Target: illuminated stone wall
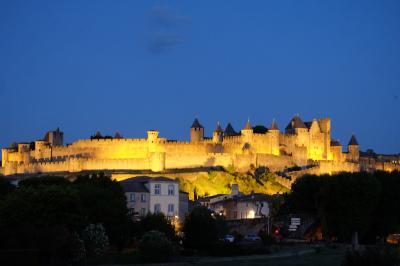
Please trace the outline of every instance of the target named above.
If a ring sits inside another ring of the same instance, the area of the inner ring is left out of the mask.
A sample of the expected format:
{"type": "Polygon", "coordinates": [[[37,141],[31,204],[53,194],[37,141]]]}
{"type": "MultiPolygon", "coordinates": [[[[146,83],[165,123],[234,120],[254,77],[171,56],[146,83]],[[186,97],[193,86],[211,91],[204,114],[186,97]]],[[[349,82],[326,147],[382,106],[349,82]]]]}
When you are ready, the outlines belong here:
{"type": "Polygon", "coordinates": [[[219,166],[227,167],[232,166],[240,170],[245,170],[253,166],[266,166],[275,172],[295,165],[304,166],[312,162],[331,162],[321,167],[321,172],[345,171],[354,169],[345,163],[349,160],[356,162],[358,158],[358,149],[348,154],[343,154],[341,146],[330,147],[330,119],[325,119],[311,121],[310,128],[300,128],[295,130],[293,134],[282,133],[277,130],[271,130],[264,134],[255,133],[251,130],[243,129],[241,135],[225,137],[217,140],[198,138],[191,142],[171,141],[159,137],[157,131],[148,131],[147,139],[107,139],[79,140],[67,146],[51,146],[47,141],[36,141],[34,150],[29,144],[19,143],[17,149],[2,149],[2,172],[7,175],[53,172],[78,172],[84,170],[150,170],[158,172],[168,169],[178,169],[219,166]]]}

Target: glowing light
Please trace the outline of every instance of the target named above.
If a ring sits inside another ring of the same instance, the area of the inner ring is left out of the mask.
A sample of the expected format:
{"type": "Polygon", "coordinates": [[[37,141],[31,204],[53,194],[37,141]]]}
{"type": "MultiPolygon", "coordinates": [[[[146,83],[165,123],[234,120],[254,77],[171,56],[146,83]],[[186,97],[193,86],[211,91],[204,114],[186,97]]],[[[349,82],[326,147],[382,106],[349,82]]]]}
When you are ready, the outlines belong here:
{"type": "Polygon", "coordinates": [[[248,214],[248,218],[251,219],[253,219],[255,216],[255,211],[254,210],[250,210],[248,214]]]}

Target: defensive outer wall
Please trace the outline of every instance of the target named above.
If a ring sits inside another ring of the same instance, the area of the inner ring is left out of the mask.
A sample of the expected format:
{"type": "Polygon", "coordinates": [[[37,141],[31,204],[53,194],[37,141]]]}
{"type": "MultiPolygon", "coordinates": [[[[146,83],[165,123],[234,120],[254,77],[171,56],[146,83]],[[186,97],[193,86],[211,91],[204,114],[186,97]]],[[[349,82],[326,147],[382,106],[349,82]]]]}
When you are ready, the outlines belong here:
{"type": "Polygon", "coordinates": [[[281,171],[292,166],[305,166],[313,165],[313,171],[318,174],[345,171],[353,172],[360,170],[359,157],[359,147],[354,135],[348,145],[347,152],[342,152],[342,145],[337,141],[331,139],[331,121],[327,118],[304,122],[296,115],[289,123],[284,132],[280,131],[275,120],[264,132],[258,132],[247,122],[244,128],[239,132],[235,132],[230,123],[224,131],[219,124],[213,132],[213,136],[209,138],[204,137],[204,128],[196,118],[189,132],[192,139],[188,142],[167,140],[159,137],[159,132],[154,130],[149,131],[146,139],[123,138],[119,136],[105,138],[98,133],[90,139],[76,141],[68,145],[63,144],[63,134],[59,129],[47,132],[44,139],[39,140],[29,143],[20,143],[2,149],[2,161],[0,173],[7,176],[18,175],[27,175],[41,173],[75,173],[83,171],[148,171],[160,173],[176,169],[188,169],[214,167],[233,167],[239,170],[246,170],[252,167],[266,166],[272,171],[281,171]]]}

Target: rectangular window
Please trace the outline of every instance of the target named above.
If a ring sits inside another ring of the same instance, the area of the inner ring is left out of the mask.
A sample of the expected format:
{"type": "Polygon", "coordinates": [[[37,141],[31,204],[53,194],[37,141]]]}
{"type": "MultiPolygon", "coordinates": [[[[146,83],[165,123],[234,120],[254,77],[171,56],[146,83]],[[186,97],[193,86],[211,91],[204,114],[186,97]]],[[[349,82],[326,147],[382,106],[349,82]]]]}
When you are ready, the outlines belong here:
{"type": "Polygon", "coordinates": [[[145,216],[146,214],[146,209],[145,208],[141,208],[141,216],[145,216]]]}
{"type": "Polygon", "coordinates": [[[173,213],[174,211],[174,204],[169,204],[168,207],[168,213],[173,213]]]}
{"type": "Polygon", "coordinates": [[[155,204],[154,207],[154,213],[160,213],[161,212],[161,208],[160,204],[155,204]]]}
{"type": "Polygon", "coordinates": [[[172,184],[173,185],[169,185],[168,188],[168,195],[174,195],[174,185],[172,184]]]}
{"type": "Polygon", "coordinates": [[[136,194],[132,193],[130,195],[130,202],[135,202],[135,195],[136,194]]]}
{"type": "Polygon", "coordinates": [[[160,195],[161,193],[161,184],[155,184],[154,187],[154,194],[156,195],[160,195]]]}
{"type": "Polygon", "coordinates": [[[141,194],[141,202],[146,202],[146,194],[141,194]]]}

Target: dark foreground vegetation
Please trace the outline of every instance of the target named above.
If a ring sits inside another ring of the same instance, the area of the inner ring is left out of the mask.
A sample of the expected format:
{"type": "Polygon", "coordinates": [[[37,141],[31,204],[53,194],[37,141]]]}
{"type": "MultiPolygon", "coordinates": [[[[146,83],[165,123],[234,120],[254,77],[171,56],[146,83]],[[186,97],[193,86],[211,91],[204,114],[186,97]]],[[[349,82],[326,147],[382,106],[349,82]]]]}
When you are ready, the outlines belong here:
{"type": "Polygon", "coordinates": [[[390,173],[382,172],[376,172],[372,174],[368,173],[346,173],[334,175],[320,175],[322,176],[308,175],[304,176],[296,181],[293,185],[290,193],[286,195],[284,204],[279,211],[282,213],[306,213],[314,215],[320,219],[323,233],[325,239],[348,243],[357,235],[361,243],[368,244],[383,243],[388,235],[392,233],[400,232],[400,172],[394,172],[390,173]]]}
{"type": "MultiPolygon", "coordinates": [[[[0,177],[0,265],[62,265],[127,264],[172,261],[187,256],[242,256],[256,254],[268,254],[280,245],[263,231],[259,235],[263,241],[257,244],[242,244],[241,236],[237,233],[234,243],[220,241],[229,231],[223,217],[215,215],[205,207],[195,207],[187,217],[183,225],[177,229],[163,214],[149,214],[138,221],[132,220],[127,209],[125,195],[117,182],[102,174],[78,176],[74,181],[52,176],[31,178],[20,182],[18,187],[13,186],[6,180],[0,177]]],[[[297,180],[290,193],[284,196],[284,201],[273,207],[273,213],[285,214],[292,213],[309,213],[316,217],[322,227],[324,239],[331,243],[352,243],[356,234],[361,244],[367,244],[372,247],[349,251],[341,257],[342,265],[346,266],[369,265],[399,265],[399,250],[395,247],[388,247],[383,243],[388,234],[400,232],[400,173],[388,173],[378,172],[374,174],[361,173],[318,176],[305,176],[297,180]]],[[[316,256],[319,262],[322,256],[316,256]]]]}

